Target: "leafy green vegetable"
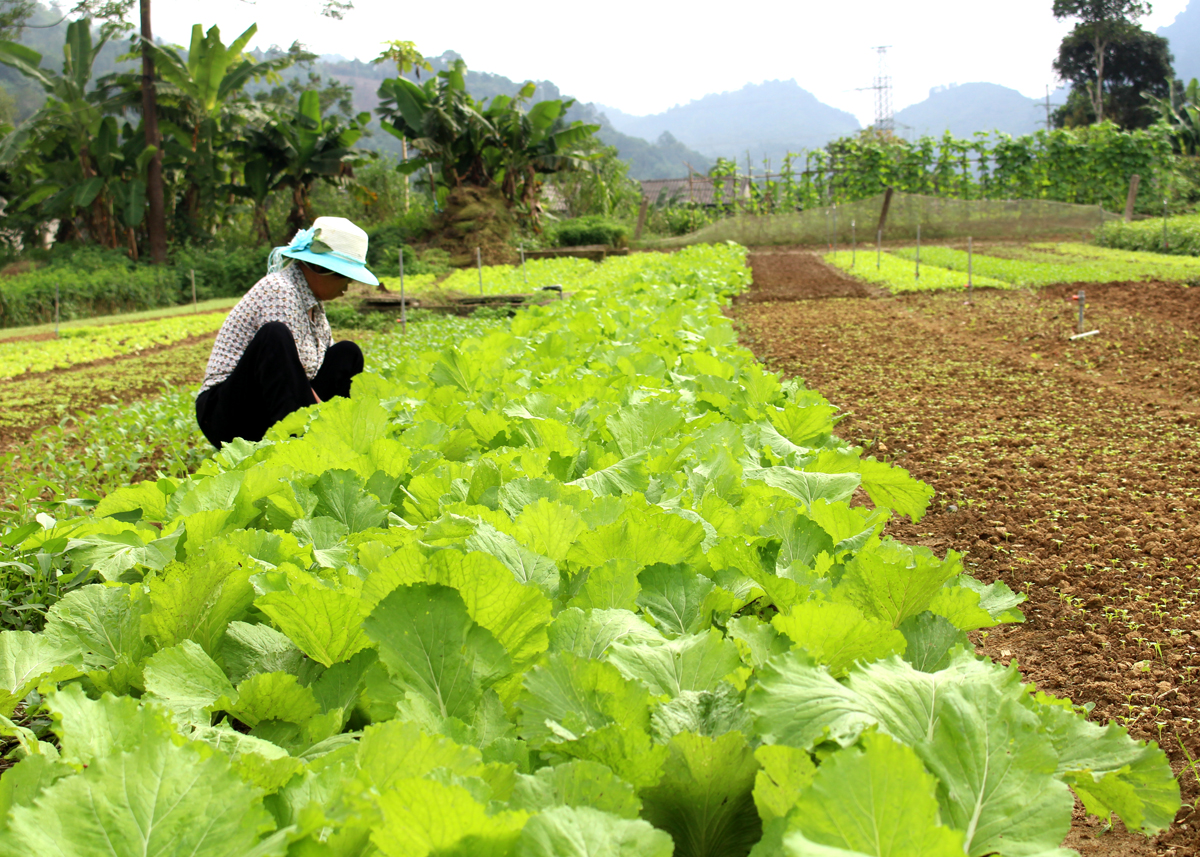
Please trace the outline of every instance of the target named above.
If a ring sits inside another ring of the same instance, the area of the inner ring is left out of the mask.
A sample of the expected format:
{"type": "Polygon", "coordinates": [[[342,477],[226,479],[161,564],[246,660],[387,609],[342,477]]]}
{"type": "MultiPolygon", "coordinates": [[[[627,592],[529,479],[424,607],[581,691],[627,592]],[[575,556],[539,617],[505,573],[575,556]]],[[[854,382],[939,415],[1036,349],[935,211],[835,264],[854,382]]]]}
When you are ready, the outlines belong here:
{"type": "Polygon", "coordinates": [[[743,249],[731,245],[610,259],[575,276],[571,298],[528,309],[503,324],[453,320],[376,340],[351,395],[290,415],[260,443],[232,442],[190,474],[114,490],[91,516],[37,520],[9,533],[9,548],[79,583],[49,610],[45,631],[0,634],[8,734],[20,760],[0,778],[3,853],[388,854],[558,855],[903,854],[1052,852],[1070,823],[1073,788],[1089,810],[1153,832],[1179,808],[1179,792],[1162,752],[1021,684],[1019,675],[973,655],[964,631],[1021,619],[1017,593],[964,576],[961,560],[882,537],[890,515],[921,516],[930,489],[834,437],[834,409],[816,394],[764,371],[737,342],[722,303],[747,283],[743,249]],[[860,485],[875,508],[848,502],[860,485]]]}

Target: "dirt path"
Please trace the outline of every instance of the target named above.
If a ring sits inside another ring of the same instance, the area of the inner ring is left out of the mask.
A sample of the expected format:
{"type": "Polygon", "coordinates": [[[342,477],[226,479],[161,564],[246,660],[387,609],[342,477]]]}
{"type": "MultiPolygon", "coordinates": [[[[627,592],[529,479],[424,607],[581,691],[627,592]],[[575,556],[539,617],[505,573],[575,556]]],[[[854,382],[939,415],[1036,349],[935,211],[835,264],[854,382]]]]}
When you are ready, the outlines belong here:
{"type": "Polygon", "coordinates": [[[882,294],[877,288],[852,278],[835,268],[824,264],[811,252],[782,250],[777,252],[752,252],[748,259],[753,272],[755,288],[740,300],[754,302],[841,297],[873,297],[882,294]]]}
{"type": "MultiPolygon", "coordinates": [[[[1200,346],[1200,290],[1156,283],[1088,287],[1090,317],[1103,335],[1071,344],[1073,309],[1064,299],[1066,288],[1032,293],[982,293],[972,306],[959,295],[911,295],[902,299],[745,302],[738,312],[745,340],[771,368],[802,379],[849,413],[838,428],[842,437],[910,470],[938,491],[928,515],[920,523],[894,522],[890,531],[899,538],[963,553],[968,570],[985,581],[999,578],[1029,595],[1025,623],[980,635],[979,651],[1005,663],[1015,658],[1026,678],[1049,692],[1095,704],[1094,718],[1122,722],[1138,738],[1159,740],[1180,776],[1185,805],[1197,802],[1197,780],[1180,748],[1200,757],[1196,707],[1200,697],[1200,450],[1200,346]]],[[[1172,828],[1152,841],[1078,817],[1067,844],[1088,855],[1197,855],[1197,818],[1185,807],[1172,828]]],[[[766,295],[786,292],[786,282],[772,281],[766,295]]],[[[791,291],[800,296],[810,289],[801,283],[791,291]]]]}

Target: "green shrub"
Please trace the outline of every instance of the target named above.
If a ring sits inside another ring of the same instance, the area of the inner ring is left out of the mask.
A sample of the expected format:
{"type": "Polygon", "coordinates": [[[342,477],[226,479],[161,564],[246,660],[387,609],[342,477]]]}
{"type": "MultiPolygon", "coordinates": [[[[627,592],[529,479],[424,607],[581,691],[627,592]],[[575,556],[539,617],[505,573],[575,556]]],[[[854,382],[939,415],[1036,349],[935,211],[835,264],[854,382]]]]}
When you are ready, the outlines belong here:
{"type": "Polygon", "coordinates": [[[177,301],[191,302],[191,271],[195,271],[196,295],[199,300],[220,297],[237,297],[243,295],[266,274],[269,247],[207,246],[187,245],[174,250],[172,275],[177,291],[177,301]]]}
{"type": "Polygon", "coordinates": [[[628,228],[614,220],[598,215],[589,215],[562,222],[551,230],[552,243],[557,246],[607,245],[617,247],[627,244],[628,228]]]}
{"type": "Polygon", "coordinates": [[[383,331],[389,330],[395,321],[391,314],[378,312],[362,313],[358,312],[354,303],[348,300],[336,300],[325,303],[324,307],[327,318],[332,328],[341,329],[383,331]]]}
{"type": "MultiPolygon", "coordinates": [[[[396,266],[396,246],[405,245],[405,267],[408,274],[410,264],[420,265],[418,258],[406,245],[413,240],[422,236],[430,229],[430,216],[427,208],[414,206],[409,212],[368,230],[368,266],[376,266],[385,270],[388,274],[393,273],[396,266]]],[[[410,273],[430,273],[432,272],[414,270],[410,273]]]]}
{"type": "Polygon", "coordinates": [[[1107,223],[1098,231],[1096,243],[1101,246],[1125,250],[1144,251],[1177,255],[1200,256],[1200,213],[1167,218],[1166,246],[1164,246],[1163,220],[1158,218],[1126,223],[1107,223]]]}
{"type": "Polygon", "coordinates": [[[54,320],[56,285],[59,293],[60,319],[67,320],[178,304],[179,292],[170,270],[122,263],[88,268],[55,262],[37,270],[0,278],[0,328],[46,323],[54,320]]]}

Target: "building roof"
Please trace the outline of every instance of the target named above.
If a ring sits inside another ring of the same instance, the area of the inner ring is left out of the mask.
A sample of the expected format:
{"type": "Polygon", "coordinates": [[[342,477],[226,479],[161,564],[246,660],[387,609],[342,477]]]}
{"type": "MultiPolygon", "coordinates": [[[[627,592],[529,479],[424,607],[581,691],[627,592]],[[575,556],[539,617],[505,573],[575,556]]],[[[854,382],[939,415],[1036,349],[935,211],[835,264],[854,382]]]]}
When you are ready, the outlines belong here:
{"type": "MultiPolygon", "coordinates": [[[[694,174],[691,178],[648,180],[641,181],[643,195],[650,198],[651,202],[658,204],[673,201],[684,203],[689,201],[701,205],[713,205],[719,202],[728,202],[734,189],[731,183],[735,180],[731,177],[726,178],[719,192],[713,178],[694,174]]],[[[745,198],[749,196],[749,180],[744,176],[738,176],[736,180],[736,198],[745,198]]]]}

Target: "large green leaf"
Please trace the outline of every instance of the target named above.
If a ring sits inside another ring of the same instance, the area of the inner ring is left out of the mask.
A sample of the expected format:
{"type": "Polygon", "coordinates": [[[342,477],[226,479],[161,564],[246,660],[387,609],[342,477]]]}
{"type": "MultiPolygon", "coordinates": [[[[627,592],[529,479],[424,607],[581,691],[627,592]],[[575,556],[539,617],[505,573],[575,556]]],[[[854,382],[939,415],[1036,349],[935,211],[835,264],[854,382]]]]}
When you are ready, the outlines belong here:
{"type": "Polygon", "coordinates": [[[42,683],[54,683],[79,676],[84,665],[84,655],[78,643],[43,634],[37,634],[26,631],[5,631],[0,634],[0,714],[9,715],[28,694],[42,683]]]}
{"type": "Polygon", "coordinates": [[[184,721],[208,725],[210,713],[219,699],[236,697],[234,687],[218,664],[210,658],[200,645],[190,640],[185,640],[175,646],[161,650],[146,661],[144,669],[144,678],[147,695],[160,701],[184,721]]]}
{"type": "Polygon", "coordinates": [[[458,591],[442,585],[417,584],[401,587],[385,598],[362,623],[366,633],[379,644],[381,660],[403,688],[424,697],[442,717],[457,717],[465,721],[470,719],[485,690],[511,672],[511,662],[504,648],[489,631],[473,621],[458,591]]]}
{"type": "Polygon", "coordinates": [[[871,457],[859,461],[859,469],[862,479],[862,487],[877,507],[891,509],[900,514],[909,516],[915,523],[922,517],[934,492],[932,487],[912,477],[902,468],[884,463],[871,457]]]}
{"type": "Polygon", "coordinates": [[[514,853],[516,857],[671,857],[674,848],[671,838],[644,821],[627,819],[585,806],[580,807],[562,806],[542,812],[530,819],[523,829],[514,853]]]}
{"type": "Polygon", "coordinates": [[[661,781],[654,787],[642,792],[644,818],[670,834],[675,843],[675,857],[736,857],[747,854],[761,835],[761,825],[752,794],[759,765],[744,737],[739,732],[729,732],[715,739],[683,732],[670,740],[670,752],[661,781]]]}
{"type": "Polygon", "coordinates": [[[291,583],[288,589],[268,592],[255,599],[255,605],[274,621],[305,655],[327,667],[348,659],[371,643],[363,631],[359,595],[353,591],[324,587],[297,581],[291,583]]]}
{"type": "Polygon", "coordinates": [[[1041,731],[1038,718],[1009,695],[987,686],[949,688],[938,697],[932,737],[915,748],[927,767],[939,780],[938,794],[944,821],[965,833],[965,852],[972,857],[994,854],[1016,857],[1056,849],[1070,829],[1073,799],[1066,785],[1054,777],[1058,760],[1052,741],[1041,731]]]}
{"type": "Polygon", "coordinates": [[[519,811],[502,811],[491,814],[465,788],[422,779],[406,779],[400,781],[377,799],[384,821],[371,833],[372,840],[381,853],[390,857],[423,857],[427,855],[458,854],[474,857],[507,857],[511,852],[528,818],[526,813],[519,811]]]}
{"type": "Polygon", "coordinates": [[[939,561],[928,549],[908,547],[889,539],[860,550],[847,564],[845,573],[834,595],[852,603],[868,616],[883,620],[896,629],[905,620],[924,612],[943,585],[961,572],[961,557],[951,551],[945,560],[939,561]]]}
{"type": "Polygon", "coordinates": [[[844,675],[857,661],[873,661],[904,650],[906,644],[905,637],[888,622],[865,616],[851,604],[809,601],[793,607],[789,613],[776,616],[772,621],[774,627],[789,638],[797,649],[802,649],[820,663],[828,666],[833,675],[844,675]]]}
{"type": "Polygon", "coordinates": [[[1106,819],[1112,813],[1119,815],[1127,828],[1143,830],[1150,836],[1169,826],[1181,806],[1180,784],[1171,773],[1164,754],[1154,742],[1134,741],[1124,728],[1113,722],[1103,726],[1087,721],[1070,707],[1038,701],[1033,706],[1054,745],[1058,761],[1057,771],[1076,792],[1089,812],[1106,819]]]}
{"type": "Polygon", "coordinates": [[[588,760],[572,760],[555,766],[542,768],[532,775],[519,775],[510,800],[510,806],[532,812],[538,812],[557,807],[587,807],[629,819],[637,818],[642,804],[632,787],[620,779],[606,766],[588,760]]]}
{"type": "Polygon", "coordinates": [[[69,593],[53,606],[47,619],[47,627],[53,635],[76,641],[85,654],[88,667],[110,669],[120,662],[133,665],[149,654],[150,648],[142,637],[142,624],[143,602],[129,586],[89,585],[69,593]]]}
{"type": "Polygon", "coordinates": [[[627,677],[639,680],[654,694],[675,697],[684,691],[714,691],[723,679],[742,665],[735,642],[725,638],[714,628],[706,633],[680,637],[660,645],[613,643],[606,658],[627,677]]]}
{"type": "Polygon", "coordinates": [[[863,735],[861,750],[854,748],[837,751],[820,766],[810,787],[801,794],[784,824],[779,842],[767,842],[755,850],[756,857],[783,855],[799,857],[849,857],[854,854],[875,857],[962,857],[962,834],[939,823],[938,804],[934,794],[937,781],[927,773],[913,751],[880,734],[863,735]]]}
{"type": "Polygon", "coordinates": [[[35,805],[14,808],[8,829],[0,839],[0,852],[13,855],[59,855],[81,857],[104,854],[116,857],[185,857],[218,857],[250,853],[263,834],[275,826],[269,813],[262,807],[261,794],[234,774],[225,755],[196,744],[178,745],[168,738],[148,735],[132,749],[95,760],[80,774],[60,779],[44,791],[35,805]]]}

